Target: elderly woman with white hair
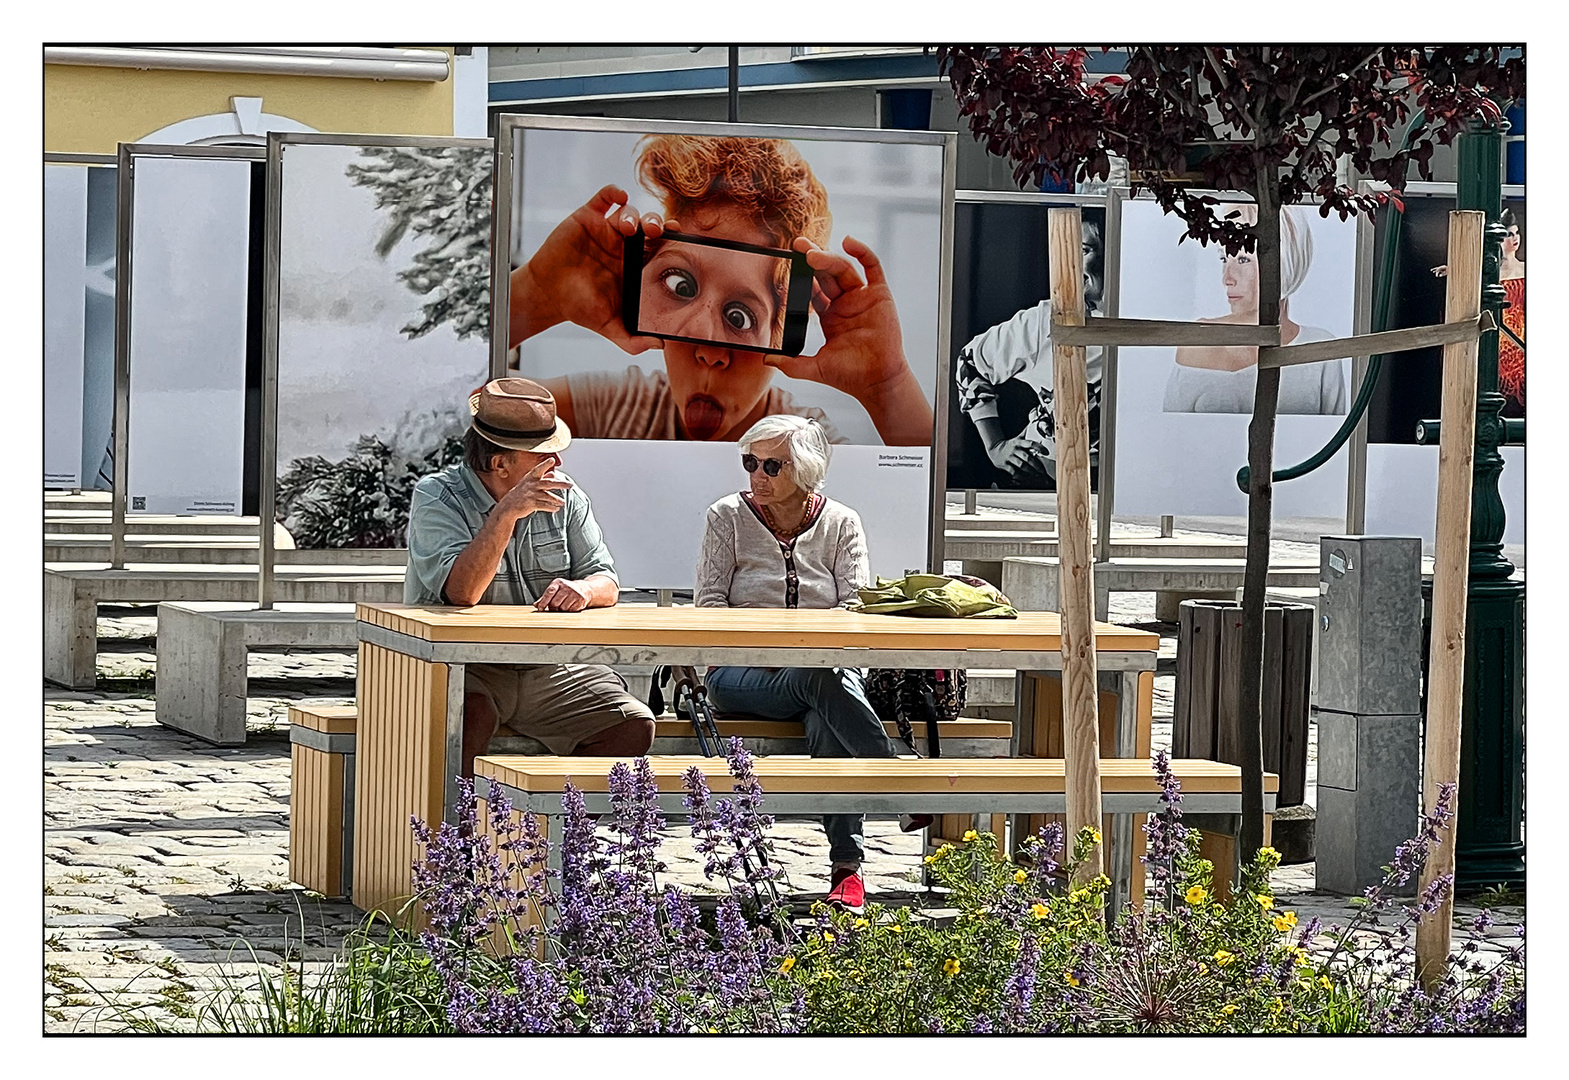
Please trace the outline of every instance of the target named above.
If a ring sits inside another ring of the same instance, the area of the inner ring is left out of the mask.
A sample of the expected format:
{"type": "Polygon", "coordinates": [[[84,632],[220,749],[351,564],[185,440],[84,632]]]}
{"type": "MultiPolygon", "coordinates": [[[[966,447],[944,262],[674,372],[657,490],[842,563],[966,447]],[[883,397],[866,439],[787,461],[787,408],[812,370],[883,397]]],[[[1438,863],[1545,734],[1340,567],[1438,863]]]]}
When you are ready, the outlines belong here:
{"type": "MultiPolygon", "coordinates": [[[[750,489],[726,496],[709,506],[695,593],[696,606],[827,609],[847,606],[870,580],[867,544],[860,518],[854,510],[821,494],[832,448],[820,423],[794,415],[772,415],[759,420],[738,441],[750,489]]],[[[803,721],[809,751],[813,757],[891,758],[898,756],[866,694],[863,671],[853,668],[786,668],[714,667],[705,678],[709,699],[718,711],[803,721]]],[[[822,819],[830,842],[831,873],[828,901],[858,911],[864,903],[862,816],[839,814],[822,819]]],[[[920,819],[912,819],[907,827],[919,827],[920,819]]]]}
{"type": "MultiPolygon", "coordinates": [[[[1181,346],[1176,351],[1176,362],[1166,386],[1162,411],[1170,413],[1252,413],[1256,381],[1257,348],[1253,346],[1181,346]]],[[[1282,345],[1329,340],[1334,336],[1326,329],[1300,325],[1290,317],[1290,297],[1300,289],[1311,267],[1313,247],[1311,230],[1297,207],[1282,208],[1280,239],[1281,267],[1280,329],[1282,345]]],[[[1281,368],[1278,414],[1340,415],[1346,412],[1346,396],[1341,361],[1337,359],[1281,368]]],[[[1198,320],[1202,323],[1258,325],[1260,301],[1259,272],[1255,254],[1241,251],[1227,256],[1223,251],[1221,282],[1231,311],[1226,315],[1198,320]]],[[[1241,204],[1218,208],[1222,216],[1235,209],[1245,224],[1257,223],[1256,204],[1241,204]]]]}

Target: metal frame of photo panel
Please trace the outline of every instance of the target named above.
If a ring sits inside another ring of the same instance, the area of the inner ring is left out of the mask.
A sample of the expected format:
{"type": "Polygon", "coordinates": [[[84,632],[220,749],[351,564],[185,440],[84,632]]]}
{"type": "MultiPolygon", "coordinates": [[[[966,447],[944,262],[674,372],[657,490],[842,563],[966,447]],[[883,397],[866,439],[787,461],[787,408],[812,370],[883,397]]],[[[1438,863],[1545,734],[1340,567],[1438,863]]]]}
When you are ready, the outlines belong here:
{"type": "Polygon", "coordinates": [[[297,132],[268,132],[266,149],[266,183],[263,294],[263,358],[260,496],[259,505],[258,608],[269,609],[273,606],[275,558],[274,520],[276,513],[277,475],[278,366],[281,254],[282,174],[284,147],[292,145],[371,146],[395,146],[437,148],[458,147],[491,149],[490,138],[297,132]]]}
{"type": "MultiPolygon", "coordinates": [[[[1346,528],[1348,535],[1358,535],[1365,532],[1368,452],[1368,415],[1364,413],[1348,440],[1349,453],[1346,528]]],[[[1374,252],[1376,241],[1376,222],[1363,215],[1358,215],[1356,319],[1354,334],[1371,333],[1372,294],[1375,281],[1374,252]]],[[[1458,185],[1454,182],[1432,181],[1410,181],[1403,186],[1403,198],[1437,197],[1458,198],[1458,185]]],[[[1353,359],[1353,386],[1360,389],[1370,357],[1360,356],[1353,359]]],[[[1504,184],[1501,191],[1502,199],[1526,198],[1526,185],[1504,184]]],[[[1357,186],[1361,194],[1389,191],[1389,185],[1362,179],[1357,186]]]]}
{"type": "MultiPolygon", "coordinates": [[[[511,222],[515,165],[513,151],[517,130],[542,129],[650,134],[671,133],[696,135],[935,145],[943,149],[938,292],[937,365],[933,407],[935,417],[929,478],[928,570],[942,572],[946,487],[948,385],[951,375],[947,344],[950,333],[957,133],[949,132],[631,119],[502,113],[494,117],[493,228],[491,296],[493,328],[508,325],[511,222]]],[[[505,376],[507,356],[506,334],[491,334],[491,378],[505,376]]]]}
{"type": "MultiPolygon", "coordinates": [[[[1118,315],[1118,291],[1120,271],[1120,206],[1127,189],[1109,188],[1106,193],[1018,192],[966,189],[955,192],[955,203],[1026,205],[1053,207],[1102,207],[1105,212],[1105,231],[1102,241],[1105,282],[1102,303],[1108,318],[1118,315]]],[[[1105,371],[1102,392],[1097,490],[1094,494],[1098,530],[1094,559],[1101,562],[1110,558],[1110,528],[1115,450],[1116,345],[1105,349],[1105,371]]],[[[967,512],[973,508],[972,489],[961,489],[965,492],[967,512]]],[[[946,410],[939,418],[939,425],[947,423],[946,410]]],[[[1030,489],[1009,489],[1027,493],[1030,489]]],[[[946,477],[946,463],[944,459],[944,481],[946,477]]]]}
{"type": "Polygon", "coordinates": [[[113,439],[113,474],[111,501],[110,566],[117,569],[124,567],[128,474],[128,446],[130,399],[130,352],[133,245],[134,170],[136,157],[219,159],[261,161],[264,155],[261,146],[213,146],[137,143],[119,143],[116,159],[117,167],[115,322],[114,356],[115,368],[113,439]]]}
{"type": "MultiPolygon", "coordinates": [[[[1354,254],[1352,335],[1368,334],[1371,317],[1371,295],[1374,232],[1366,215],[1357,215],[1354,254]]],[[[1360,485],[1365,486],[1366,417],[1365,413],[1342,447],[1348,454],[1347,469],[1345,528],[1349,534],[1361,529],[1360,485]]],[[[1123,203],[1133,200],[1128,187],[1114,188],[1115,212],[1108,206],[1108,246],[1114,233],[1117,239],[1115,295],[1120,298],[1120,252],[1123,203]]],[[[1107,493],[1104,508],[1097,502],[1097,522],[1101,531],[1096,541],[1096,562],[1110,558],[1110,527],[1115,499],[1107,493]]],[[[1109,397],[1112,410],[1110,425],[1114,433],[1116,424],[1116,365],[1114,355],[1107,372],[1108,390],[1103,393],[1103,402],[1109,397]]],[[[1353,357],[1350,395],[1353,400],[1365,373],[1368,357],[1353,357]]],[[[1216,196],[1226,202],[1253,202],[1251,195],[1242,192],[1202,189],[1198,193],[1216,196]]],[[[1102,492],[1111,492],[1115,485],[1107,486],[1108,460],[1115,466],[1114,458],[1108,459],[1103,450],[1101,462],[1102,492]]],[[[1103,404],[1102,431],[1103,447],[1110,438],[1103,404]]],[[[1136,201],[1153,202],[1153,197],[1144,192],[1136,201]]],[[[1275,460],[1275,469],[1297,463],[1275,460]]],[[[1107,303],[1115,315],[1117,299],[1107,303]]],[[[1112,275],[1111,258],[1108,254],[1108,277],[1112,275]]],[[[1109,280],[1108,291],[1114,287],[1109,280]]]]}
{"type": "MultiPolygon", "coordinates": [[[[119,158],[117,154],[79,153],[45,152],[43,156],[44,165],[57,164],[92,166],[118,166],[119,158]]],[[[72,490],[73,495],[83,491],[81,484],[82,477],[78,477],[78,487],[72,490]]]]}

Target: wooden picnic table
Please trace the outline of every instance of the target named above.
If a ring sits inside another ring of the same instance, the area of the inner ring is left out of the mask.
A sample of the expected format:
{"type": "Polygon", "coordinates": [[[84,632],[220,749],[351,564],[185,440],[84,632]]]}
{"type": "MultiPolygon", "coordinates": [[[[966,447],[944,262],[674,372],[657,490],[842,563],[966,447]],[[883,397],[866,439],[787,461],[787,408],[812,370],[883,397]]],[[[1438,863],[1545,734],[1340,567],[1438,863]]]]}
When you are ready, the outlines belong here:
{"type": "MultiPolygon", "coordinates": [[[[900,618],[835,610],[736,609],[629,605],[571,613],[543,613],[526,606],[449,607],[361,604],[356,609],[358,638],[356,783],[355,787],[353,902],[363,910],[393,911],[409,896],[410,868],[418,853],[409,824],[411,815],[432,822],[449,817],[455,805],[461,749],[465,665],[573,663],[949,669],[1014,669],[1020,713],[1011,746],[1015,755],[1034,755],[1034,676],[1054,676],[1062,667],[1059,617],[1052,612],[1021,612],[1017,619],[900,618]]],[[[1096,623],[1097,665],[1116,686],[1115,717],[1107,717],[1113,745],[1101,745],[1102,757],[1130,758],[1147,751],[1152,686],[1159,637],[1148,631],[1096,623]]],[[[1132,879],[1113,882],[1126,898],[1132,879]]]]}

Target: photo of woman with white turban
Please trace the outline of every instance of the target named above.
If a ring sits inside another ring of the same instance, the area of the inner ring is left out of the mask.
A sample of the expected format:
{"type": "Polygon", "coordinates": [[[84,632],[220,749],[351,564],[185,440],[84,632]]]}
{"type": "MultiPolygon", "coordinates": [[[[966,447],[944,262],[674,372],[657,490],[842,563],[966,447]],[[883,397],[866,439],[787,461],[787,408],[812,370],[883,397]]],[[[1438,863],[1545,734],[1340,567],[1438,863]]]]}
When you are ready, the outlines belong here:
{"type": "MultiPolygon", "coordinates": [[[[1176,361],[1166,383],[1163,411],[1170,413],[1252,413],[1257,372],[1257,348],[1252,346],[1183,346],[1176,349],[1176,361]]],[[[1300,207],[1282,207],[1280,238],[1281,274],[1280,328],[1282,346],[1329,340],[1335,336],[1327,329],[1294,321],[1290,300],[1307,279],[1313,260],[1313,237],[1300,207]]],[[[1278,414],[1343,415],[1348,407],[1341,359],[1281,368],[1278,414]]],[[[1220,282],[1230,311],[1224,315],[1198,319],[1200,323],[1257,325],[1259,321],[1259,272],[1255,253],[1241,251],[1229,255],[1220,251],[1220,282]]],[[[1256,224],[1258,211],[1252,203],[1219,206],[1218,216],[1236,215],[1244,224],[1256,224]]]]}

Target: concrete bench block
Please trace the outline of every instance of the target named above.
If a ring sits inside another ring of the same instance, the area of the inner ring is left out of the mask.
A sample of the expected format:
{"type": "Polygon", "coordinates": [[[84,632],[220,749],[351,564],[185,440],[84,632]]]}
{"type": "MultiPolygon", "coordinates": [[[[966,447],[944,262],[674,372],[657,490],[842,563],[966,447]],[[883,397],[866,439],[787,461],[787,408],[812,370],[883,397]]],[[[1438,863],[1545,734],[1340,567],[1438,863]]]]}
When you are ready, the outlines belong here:
{"type": "MultiPolygon", "coordinates": [[[[103,603],[204,603],[253,608],[258,588],[256,570],[239,567],[188,565],[134,565],[116,570],[91,565],[61,564],[45,567],[45,680],[78,689],[92,689],[96,681],[96,607],[103,603]]],[[[275,599],[279,604],[351,605],[358,602],[401,603],[404,571],[399,567],[280,566],[275,576],[275,599]]]]}
{"type": "MultiPolygon", "coordinates": [[[[1009,598],[1015,608],[1022,611],[1061,611],[1059,562],[1056,558],[1019,558],[1004,559],[1000,588],[1009,598]]],[[[1109,618],[1109,603],[1110,581],[1103,568],[1106,564],[1096,564],[1093,575],[1095,592],[1095,617],[1103,621],[1109,618]]]]}
{"type": "Polygon", "coordinates": [[[219,745],[242,745],[245,741],[247,658],[250,648],[353,648],[358,640],[353,608],[345,606],[338,610],[293,608],[262,611],[251,605],[164,602],[158,606],[159,636],[155,689],[157,722],[219,745]]]}
{"type": "Polygon", "coordinates": [[[44,679],[74,689],[93,689],[96,681],[97,600],[94,591],[79,579],[46,571],[44,578],[44,679]]]}

